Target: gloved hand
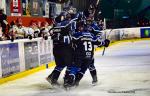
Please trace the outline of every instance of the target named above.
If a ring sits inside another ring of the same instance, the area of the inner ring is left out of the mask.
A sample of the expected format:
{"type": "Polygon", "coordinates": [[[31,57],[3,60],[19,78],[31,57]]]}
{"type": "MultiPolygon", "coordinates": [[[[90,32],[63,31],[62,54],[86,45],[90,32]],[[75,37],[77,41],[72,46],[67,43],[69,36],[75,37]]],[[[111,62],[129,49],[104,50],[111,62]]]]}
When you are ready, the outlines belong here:
{"type": "Polygon", "coordinates": [[[48,36],[44,36],[44,38],[43,36],[44,40],[48,40],[48,36]]]}
{"type": "Polygon", "coordinates": [[[103,46],[108,47],[110,43],[110,40],[106,39],[105,38],[103,46]]]}
{"type": "Polygon", "coordinates": [[[32,40],[32,36],[30,35],[26,36],[28,37],[28,39],[32,40]]]}
{"type": "Polygon", "coordinates": [[[14,43],[14,37],[12,35],[10,39],[12,43],[13,41],[14,43]]]}

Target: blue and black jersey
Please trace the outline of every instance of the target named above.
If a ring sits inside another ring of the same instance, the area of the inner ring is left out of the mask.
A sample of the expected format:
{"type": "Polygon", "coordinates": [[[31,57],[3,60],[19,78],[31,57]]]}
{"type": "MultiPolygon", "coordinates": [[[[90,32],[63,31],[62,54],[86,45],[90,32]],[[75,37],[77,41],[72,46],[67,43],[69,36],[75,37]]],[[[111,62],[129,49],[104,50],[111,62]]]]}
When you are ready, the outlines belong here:
{"type": "Polygon", "coordinates": [[[94,22],[90,25],[92,28],[94,36],[95,35],[97,35],[101,30],[96,22],[94,22]]]}
{"type": "Polygon", "coordinates": [[[99,28],[99,27],[97,23],[96,22],[92,22],[92,24],[91,25],[87,25],[87,30],[88,30],[93,34],[95,34],[93,35],[98,37],[96,38],[102,39],[102,32],[99,32],[103,29],[99,28]]]}
{"type": "Polygon", "coordinates": [[[101,43],[102,42],[98,40],[96,36],[95,36],[91,33],[87,31],[88,32],[78,32],[74,34],[72,38],[73,38],[73,43],[75,47],[75,56],[80,56],[82,58],[93,58],[94,52],[94,45],[100,45],[101,43]]]}
{"type": "Polygon", "coordinates": [[[53,32],[53,36],[52,37],[54,45],[55,46],[62,46],[71,45],[71,36],[73,33],[75,29],[75,24],[74,26],[75,22],[73,21],[65,20],[61,22],[56,25],[56,27],[52,28],[53,32]]]}

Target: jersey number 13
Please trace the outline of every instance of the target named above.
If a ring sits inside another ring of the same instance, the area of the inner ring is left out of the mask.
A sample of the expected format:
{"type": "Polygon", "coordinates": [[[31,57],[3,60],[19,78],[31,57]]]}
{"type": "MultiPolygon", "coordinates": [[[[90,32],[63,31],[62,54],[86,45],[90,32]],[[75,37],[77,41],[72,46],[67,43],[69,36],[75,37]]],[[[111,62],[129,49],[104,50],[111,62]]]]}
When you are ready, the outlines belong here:
{"type": "Polygon", "coordinates": [[[85,41],[83,44],[85,48],[85,51],[92,51],[92,43],[88,41],[85,41]]]}

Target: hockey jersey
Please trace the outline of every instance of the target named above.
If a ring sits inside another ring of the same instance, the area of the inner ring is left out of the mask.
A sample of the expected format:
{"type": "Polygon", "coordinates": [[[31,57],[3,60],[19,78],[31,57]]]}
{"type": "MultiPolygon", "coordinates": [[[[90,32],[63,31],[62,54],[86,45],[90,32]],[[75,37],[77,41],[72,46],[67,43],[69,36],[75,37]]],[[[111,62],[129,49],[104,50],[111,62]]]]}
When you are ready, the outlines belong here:
{"type": "Polygon", "coordinates": [[[98,38],[88,31],[86,32],[78,32],[73,35],[73,41],[75,52],[74,51],[75,55],[76,56],[80,56],[82,58],[93,58],[94,52],[94,45],[101,45],[102,43],[102,42],[98,40],[98,38]]]}
{"type": "Polygon", "coordinates": [[[52,37],[54,46],[62,46],[71,45],[71,35],[74,33],[72,33],[75,27],[74,28],[75,25],[73,24],[75,23],[68,20],[65,20],[61,22],[56,25],[57,26],[51,29],[52,31],[53,29],[53,33],[52,37]]]}

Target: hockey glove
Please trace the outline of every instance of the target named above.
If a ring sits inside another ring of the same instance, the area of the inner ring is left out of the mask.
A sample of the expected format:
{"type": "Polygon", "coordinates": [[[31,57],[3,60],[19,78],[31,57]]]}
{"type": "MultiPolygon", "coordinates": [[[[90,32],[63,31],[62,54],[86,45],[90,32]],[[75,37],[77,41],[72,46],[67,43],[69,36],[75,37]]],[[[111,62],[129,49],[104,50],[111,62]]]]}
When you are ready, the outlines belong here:
{"type": "Polygon", "coordinates": [[[28,39],[32,40],[32,36],[30,35],[28,35],[28,39]]]}
{"type": "Polygon", "coordinates": [[[44,38],[43,36],[44,40],[48,40],[48,36],[44,36],[44,38]]]}
{"type": "Polygon", "coordinates": [[[11,42],[14,42],[14,37],[13,36],[10,38],[11,42]]]}
{"type": "Polygon", "coordinates": [[[108,47],[110,43],[110,40],[106,39],[105,38],[103,46],[108,47]]]}

